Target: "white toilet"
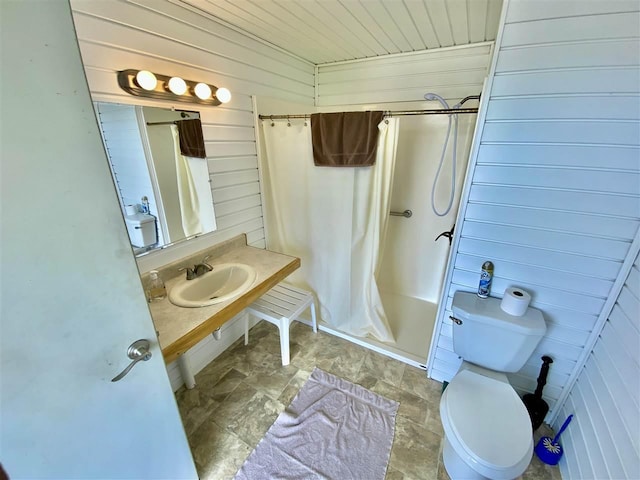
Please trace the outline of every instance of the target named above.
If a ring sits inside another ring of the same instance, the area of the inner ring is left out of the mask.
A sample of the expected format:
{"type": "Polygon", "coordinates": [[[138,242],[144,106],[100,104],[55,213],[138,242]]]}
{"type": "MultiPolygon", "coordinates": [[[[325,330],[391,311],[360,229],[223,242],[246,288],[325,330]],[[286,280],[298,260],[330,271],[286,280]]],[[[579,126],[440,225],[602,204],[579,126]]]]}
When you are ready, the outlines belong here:
{"type": "Polygon", "coordinates": [[[509,383],[504,372],[518,372],[529,358],[546,331],[546,327],[542,313],[530,307],[523,316],[518,317],[507,314],[500,308],[500,299],[490,298],[482,299],[473,293],[456,292],[453,301],[453,349],[463,360],[462,365],[443,393],[440,404],[440,412],[445,434],[445,443],[443,453],[444,465],[452,480],[465,479],[514,479],[523,473],[529,465],[533,451],[533,439],[531,422],[527,411],[519,396],[509,383]]]}

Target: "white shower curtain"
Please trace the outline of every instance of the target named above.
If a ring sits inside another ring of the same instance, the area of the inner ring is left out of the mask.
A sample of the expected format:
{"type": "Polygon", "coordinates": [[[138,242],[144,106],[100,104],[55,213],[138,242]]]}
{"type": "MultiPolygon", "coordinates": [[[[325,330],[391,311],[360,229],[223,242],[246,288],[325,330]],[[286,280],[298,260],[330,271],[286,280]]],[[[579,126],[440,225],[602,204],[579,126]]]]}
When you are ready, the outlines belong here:
{"type": "Polygon", "coordinates": [[[188,237],[202,233],[203,229],[200,219],[200,208],[197,190],[192,174],[188,158],[182,155],[180,148],[180,141],[177,126],[173,125],[170,126],[173,139],[175,160],[176,164],[176,174],[178,190],[178,197],[184,234],[188,237]]]}
{"type": "Polygon", "coordinates": [[[376,278],[388,217],[398,132],[397,119],[385,119],[380,124],[376,163],[373,167],[349,168],[315,167],[313,162],[310,126],[296,121],[288,127],[286,121],[262,122],[266,159],[263,165],[263,174],[269,249],[300,257],[303,265],[287,280],[304,288],[310,289],[317,294],[322,319],[333,327],[349,334],[363,337],[368,336],[387,342],[394,341],[379,295],[376,278]]]}

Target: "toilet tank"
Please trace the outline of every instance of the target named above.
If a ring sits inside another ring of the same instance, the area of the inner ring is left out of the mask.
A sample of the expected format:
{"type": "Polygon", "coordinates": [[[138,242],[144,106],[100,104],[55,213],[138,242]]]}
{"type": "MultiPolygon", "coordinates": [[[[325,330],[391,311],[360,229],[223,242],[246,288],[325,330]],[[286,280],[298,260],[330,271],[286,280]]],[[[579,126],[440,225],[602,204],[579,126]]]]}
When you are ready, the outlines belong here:
{"type": "Polygon", "coordinates": [[[454,295],[452,307],[453,317],[458,320],[453,322],[453,350],[464,360],[489,369],[504,372],[517,372],[522,368],[546,332],[546,325],[541,311],[529,307],[523,316],[513,316],[503,311],[500,307],[501,299],[491,298],[481,299],[474,293],[457,291],[454,295]]]}
{"type": "Polygon", "coordinates": [[[156,223],[156,218],[151,215],[139,213],[135,213],[137,214],[125,216],[125,221],[132,245],[136,247],[145,247],[153,245],[157,242],[156,223]]]}

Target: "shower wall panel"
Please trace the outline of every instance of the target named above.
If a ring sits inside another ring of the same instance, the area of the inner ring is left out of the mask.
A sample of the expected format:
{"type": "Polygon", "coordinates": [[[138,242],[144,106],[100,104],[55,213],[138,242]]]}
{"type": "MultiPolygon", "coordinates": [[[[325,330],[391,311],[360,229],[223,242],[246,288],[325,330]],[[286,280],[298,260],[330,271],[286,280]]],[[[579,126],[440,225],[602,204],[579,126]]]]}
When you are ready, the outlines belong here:
{"type": "MultiPolygon", "coordinates": [[[[452,211],[446,217],[438,217],[431,211],[430,200],[431,191],[447,132],[448,119],[446,115],[400,117],[400,129],[392,198],[392,211],[413,210],[412,218],[390,217],[388,234],[379,281],[381,289],[391,293],[423,299],[432,303],[437,303],[449,248],[447,240],[433,241],[439,233],[449,230],[454,223],[461,185],[464,177],[476,115],[460,115],[457,163],[457,194],[452,211]]],[[[365,60],[318,66],[318,103],[320,111],[439,109],[439,103],[424,101],[424,93],[434,92],[444,97],[452,106],[466,96],[480,94],[488,68],[492,43],[484,43],[459,47],[435,49],[423,52],[399,55],[391,55],[365,60]]],[[[453,136],[453,127],[441,178],[436,193],[436,201],[441,211],[447,204],[451,182],[451,167],[453,136]]]]}

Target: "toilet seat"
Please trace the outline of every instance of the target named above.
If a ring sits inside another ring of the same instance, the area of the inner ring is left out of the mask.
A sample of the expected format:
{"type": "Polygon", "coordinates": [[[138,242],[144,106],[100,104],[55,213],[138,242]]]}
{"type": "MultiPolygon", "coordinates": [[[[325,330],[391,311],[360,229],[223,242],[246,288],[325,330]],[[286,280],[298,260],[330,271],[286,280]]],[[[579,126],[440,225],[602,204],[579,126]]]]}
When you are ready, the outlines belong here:
{"type": "Polygon", "coordinates": [[[440,404],[441,417],[446,436],[455,452],[474,470],[483,476],[494,479],[514,479],[525,471],[532,457],[533,443],[530,418],[520,398],[506,380],[499,380],[464,368],[453,379],[443,393],[440,404]]]}

